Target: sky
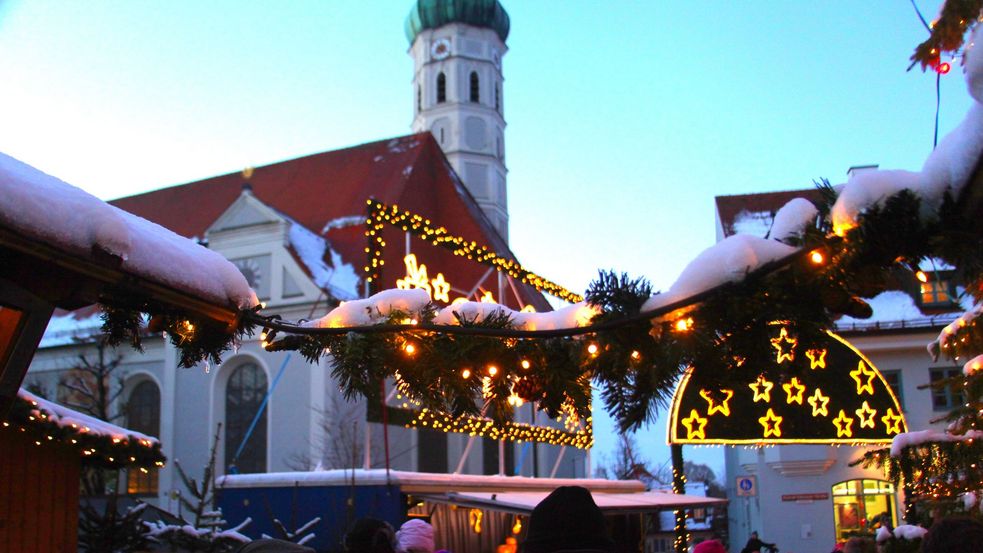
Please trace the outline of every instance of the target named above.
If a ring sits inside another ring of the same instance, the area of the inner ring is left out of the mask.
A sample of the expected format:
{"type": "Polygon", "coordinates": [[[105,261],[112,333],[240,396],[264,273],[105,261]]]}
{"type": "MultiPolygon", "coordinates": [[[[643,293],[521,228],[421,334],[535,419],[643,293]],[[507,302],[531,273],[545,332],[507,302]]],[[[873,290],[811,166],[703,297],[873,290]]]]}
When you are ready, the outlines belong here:
{"type": "MultiPolygon", "coordinates": [[[[503,63],[511,247],[524,266],[573,290],[584,290],[600,268],[647,277],[657,290],[668,288],[690,259],[715,241],[714,196],[812,187],[817,178],[843,183],[849,166],[879,164],[881,168],[918,170],[933,146],[936,76],[908,67],[911,51],[928,35],[908,0],[745,1],[501,0],[512,21],[503,63]]],[[[402,26],[412,0],[193,1],[95,0],[88,2],[37,2],[0,0],[0,150],[106,200],[332,149],[408,134],[413,113],[412,64],[402,26]]],[[[958,61],[941,80],[940,137],[959,123],[970,104],[958,61]]],[[[668,457],[664,423],[658,422],[638,434],[644,452],[657,467],[668,457]]],[[[594,461],[612,450],[610,419],[595,415],[599,443],[594,461]]],[[[686,449],[686,456],[722,469],[720,448],[686,449]]],[[[929,20],[938,12],[938,1],[914,0],[929,20]]]]}

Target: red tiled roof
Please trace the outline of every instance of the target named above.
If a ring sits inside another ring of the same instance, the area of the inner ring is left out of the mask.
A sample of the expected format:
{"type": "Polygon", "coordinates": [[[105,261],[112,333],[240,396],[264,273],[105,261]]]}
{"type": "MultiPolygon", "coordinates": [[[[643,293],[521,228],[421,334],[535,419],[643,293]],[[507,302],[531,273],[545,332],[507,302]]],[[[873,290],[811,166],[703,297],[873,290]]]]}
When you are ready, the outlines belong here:
{"type": "Polygon", "coordinates": [[[742,212],[755,213],[769,213],[773,216],[779,209],[789,201],[799,197],[805,198],[816,204],[821,200],[821,196],[817,188],[807,189],[750,194],[722,196],[717,196],[715,200],[718,220],[724,231],[724,236],[729,236],[735,233],[734,225],[738,217],[742,212]]]}
{"type": "MultiPolygon", "coordinates": [[[[417,213],[448,229],[451,233],[485,245],[500,255],[515,258],[454,172],[431,133],[425,132],[307,156],[256,168],[248,181],[256,198],[316,233],[320,233],[328,223],[347,217],[367,215],[366,200],[370,198],[417,213]]],[[[159,224],[187,237],[203,237],[207,229],[239,196],[245,179],[237,172],[110,201],[113,205],[159,224]]],[[[414,243],[413,252],[424,255],[434,274],[440,269],[454,283],[468,289],[484,274],[487,268],[428,245],[414,243]]],[[[364,225],[336,227],[323,234],[345,261],[360,270],[366,262],[364,225]]],[[[403,276],[403,231],[387,228],[384,272],[381,279],[384,287],[394,287],[396,279],[403,276]]],[[[523,301],[535,305],[538,310],[549,309],[545,299],[530,288],[522,286],[523,301]]]]}

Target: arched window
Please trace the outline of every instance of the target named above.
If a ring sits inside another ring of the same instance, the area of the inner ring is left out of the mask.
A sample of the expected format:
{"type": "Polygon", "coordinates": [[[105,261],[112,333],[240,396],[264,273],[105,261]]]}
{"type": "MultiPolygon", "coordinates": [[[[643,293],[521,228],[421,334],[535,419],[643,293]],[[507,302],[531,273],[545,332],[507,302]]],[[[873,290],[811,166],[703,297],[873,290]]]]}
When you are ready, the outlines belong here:
{"type": "Polygon", "coordinates": [[[479,78],[477,72],[473,71],[470,74],[470,101],[476,103],[480,101],[480,95],[479,78]]]}
{"type": "MultiPolygon", "coordinates": [[[[125,424],[130,429],[149,436],[158,437],[160,430],[160,390],[153,380],[143,380],[134,387],[128,397],[125,404],[125,424]]],[[[158,470],[154,468],[144,469],[133,468],[127,471],[127,494],[156,494],[158,490],[158,470]]]]}
{"type": "Polygon", "coordinates": [[[897,524],[895,508],[895,488],[891,482],[871,479],[858,479],[841,482],[833,486],[832,490],[836,539],[842,542],[852,536],[873,533],[878,527],[888,525],[893,528],[897,524]]]}
{"type": "Polygon", "coordinates": [[[267,393],[267,380],[264,372],[256,363],[246,363],[234,369],[229,378],[226,386],[225,409],[225,463],[227,471],[234,462],[239,473],[254,473],[266,471],[267,444],[267,413],[265,409],[247,439],[247,432],[267,393]],[[238,459],[234,459],[244,440],[246,440],[238,459]]]}
{"type": "Polygon", "coordinates": [[[437,77],[436,86],[437,84],[437,103],[442,103],[446,101],[446,77],[444,73],[440,72],[437,77]]]}

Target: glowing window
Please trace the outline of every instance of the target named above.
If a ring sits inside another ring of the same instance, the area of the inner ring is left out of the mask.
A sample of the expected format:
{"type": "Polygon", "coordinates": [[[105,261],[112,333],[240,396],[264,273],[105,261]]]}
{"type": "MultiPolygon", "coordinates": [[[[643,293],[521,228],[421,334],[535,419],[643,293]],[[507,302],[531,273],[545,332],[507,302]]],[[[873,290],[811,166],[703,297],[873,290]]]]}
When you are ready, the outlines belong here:
{"type": "MultiPolygon", "coordinates": [[[[226,423],[225,432],[225,461],[227,470],[241,445],[247,438],[246,434],[267,392],[267,379],[262,369],[254,363],[246,363],[236,368],[230,376],[226,387],[225,410],[226,423]]],[[[267,444],[267,411],[264,409],[235,464],[239,473],[254,473],[266,471],[267,444]]]]}
{"type": "Polygon", "coordinates": [[[834,521],[837,541],[843,541],[854,536],[872,536],[880,526],[889,525],[893,528],[897,523],[896,511],[895,488],[890,482],[871,479],[859,479],[838,483],[832,487],[834,521]]]}
{"type": "MultiPolygon", "coordinates": [[[[150,380],[144,380],[135,386],[126,401],[125,410],[126,426],[130,429],[154,437],[159,436],[160,420],[160,392],[156,383],[150,380]]],[[[134,468],[127,471],[127,494],[156,494],[158,490],[158,471],[155,467],[142,470],[134,468]]]]}
{"type": "Polygon", "coordinates": [[[945,280],[932,280],[932,281],[920,283],[920,298],[923,305],[949,304],[953,301],[949,292],[949,281],[945,280]]]}

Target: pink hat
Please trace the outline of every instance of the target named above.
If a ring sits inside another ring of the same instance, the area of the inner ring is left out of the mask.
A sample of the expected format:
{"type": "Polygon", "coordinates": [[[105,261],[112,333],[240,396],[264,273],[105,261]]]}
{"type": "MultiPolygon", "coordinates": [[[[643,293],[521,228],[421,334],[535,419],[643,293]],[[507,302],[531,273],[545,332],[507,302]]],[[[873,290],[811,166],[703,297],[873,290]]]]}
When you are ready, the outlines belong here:
{"type": "Polygon", "coordinates": [[[727,553],[726,550],[720,542],[716,540],[707,540],[696,545],[693,550],[693,553],[727,553]]]}
{"type": "Polygon", "coordinates": [[[433,527],[425,521],[418,519],[411,519],[402,525],[396,535],[400,550],[411,551],[415,553],[433,553],[435,548],[433,535],[434,533],[433,527]]]}

